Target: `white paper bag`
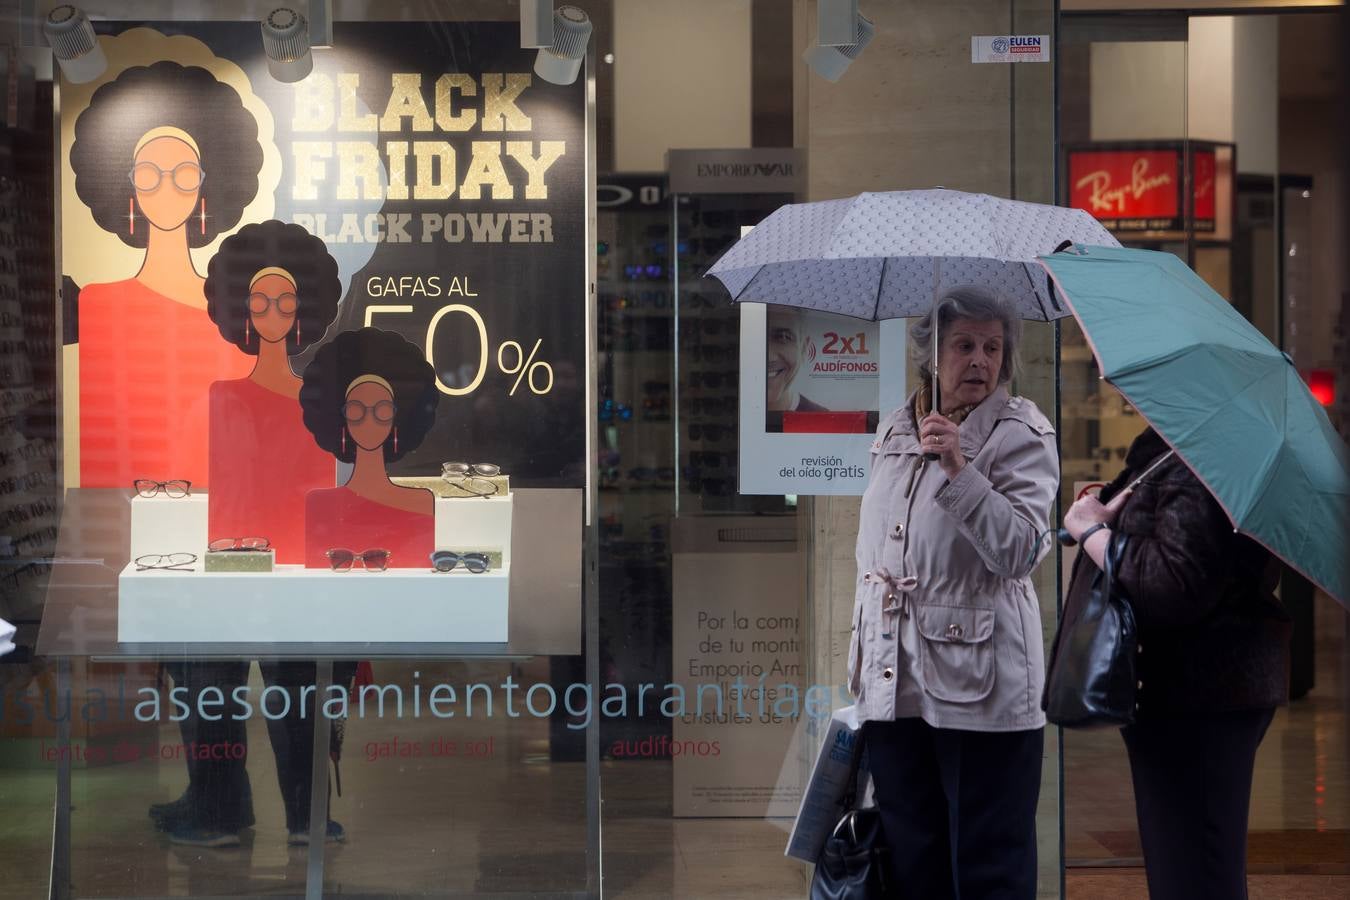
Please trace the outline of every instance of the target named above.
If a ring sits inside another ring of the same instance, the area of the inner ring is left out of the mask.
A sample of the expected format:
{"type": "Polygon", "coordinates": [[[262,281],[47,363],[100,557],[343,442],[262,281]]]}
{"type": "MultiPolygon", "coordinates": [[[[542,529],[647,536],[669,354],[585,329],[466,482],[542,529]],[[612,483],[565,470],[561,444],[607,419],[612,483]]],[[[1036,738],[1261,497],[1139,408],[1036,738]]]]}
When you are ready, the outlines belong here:
{"type": "Polygon", "coordinates": [[[15,645],[11,640],[17,630],[13,625],[0,618],[0,656],[7,654],[15,649],[15,645]]]}
{"type": "Polygon", "coordinates": [[[817,863],[825,842],[843,814],[843,802],[857,754],[862,751],[861,726],[857,718],[856,707],[849,706],[834,711],[815,762],[785,850],[785,855],[811,863],[817,863]]]}

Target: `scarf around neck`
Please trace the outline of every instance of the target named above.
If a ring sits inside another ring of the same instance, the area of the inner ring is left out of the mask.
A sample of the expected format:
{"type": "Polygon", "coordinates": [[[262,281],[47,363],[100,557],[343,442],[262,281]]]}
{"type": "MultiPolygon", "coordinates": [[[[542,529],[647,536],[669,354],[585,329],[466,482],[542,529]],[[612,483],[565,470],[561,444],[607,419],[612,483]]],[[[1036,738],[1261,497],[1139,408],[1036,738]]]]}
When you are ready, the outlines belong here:
{"type": "MultiPolygon", "coordinates": [[[[932,391],[933,387],[931,377],[924,376],[915,398],[913,411],[916,428],[931,411],[932,391]]],[[[948,413],[943,416],[958,426],[980,405],[976,403],[955,408],[948,413]]]]}

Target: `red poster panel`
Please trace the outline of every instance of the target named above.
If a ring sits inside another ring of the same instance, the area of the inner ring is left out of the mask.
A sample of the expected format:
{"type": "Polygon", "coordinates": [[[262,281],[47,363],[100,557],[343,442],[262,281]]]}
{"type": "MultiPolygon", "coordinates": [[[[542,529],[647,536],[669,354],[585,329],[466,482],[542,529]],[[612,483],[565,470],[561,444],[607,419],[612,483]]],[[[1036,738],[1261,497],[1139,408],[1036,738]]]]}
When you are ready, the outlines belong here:
{"type": "Polygon", "coordinates": [[[869,414],[865,411],[812,411],[808,412],[790,411],[782,413],[782,432],[787,433],[832,434],[865,434],[870,433],[867,420],[869,414]]]}
{"type": "Polygon", "coordinates": [[[1179,150],[1146,150],[1075,151],[1069,154],[1070,205],[1089,212],[1114,231],[1176,230],[1181,228],[1183,213],[1180,202],[1181,156],[1179,150]]]}

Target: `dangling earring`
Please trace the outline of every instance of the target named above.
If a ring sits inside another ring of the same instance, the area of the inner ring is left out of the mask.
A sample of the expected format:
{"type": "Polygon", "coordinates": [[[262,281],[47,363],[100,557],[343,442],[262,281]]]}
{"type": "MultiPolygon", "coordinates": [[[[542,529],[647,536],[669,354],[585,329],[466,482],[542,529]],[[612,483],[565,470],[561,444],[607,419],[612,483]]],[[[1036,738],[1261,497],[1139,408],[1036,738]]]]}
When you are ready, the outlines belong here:
{"type": "Polygon", "coordinates": [[[295,334],[295,343],[298,350],[301,340],[300,324],[300,320],[297,318],[294,334],[295,334]]]}
{"type": "Polygon", "coordinates": [[[202,236],[206,234],[206,224],[205,201],[204,196],[201,201],[200,212],[200,227],[202,236]]]}
{"type": "Polygon", "coordinates": [[[245,343],[246,347],[250,344],[251,340],[251,316],[246,318],[246,328],[245,343]]]}
{"type": "Polygon", "coordinates": [[[129,213],[128,217],[129,221],[129,234],[134,235],[135,203],[134,196],[129,199],[129,213]]]}
{"type": "Polygon", "coordinates": [[[347,445],[346,441],[347,429],[344,423],[341,430],[341,451],[344,456],[347,451],[347,445]]]}
{"type": "Polygon", "coordinates": [[[398,445],[397,426],[395,426],[393,430],[393,451],[395,455],[398,453],[398,445]]]}

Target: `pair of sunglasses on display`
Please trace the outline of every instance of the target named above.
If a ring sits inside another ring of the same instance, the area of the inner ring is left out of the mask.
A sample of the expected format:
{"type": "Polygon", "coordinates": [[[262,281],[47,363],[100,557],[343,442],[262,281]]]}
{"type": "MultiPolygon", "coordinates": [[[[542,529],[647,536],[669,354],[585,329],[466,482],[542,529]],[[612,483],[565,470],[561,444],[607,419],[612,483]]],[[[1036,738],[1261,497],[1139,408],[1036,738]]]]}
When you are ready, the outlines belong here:
{"type": "Polygon", "coordinates": [[[433,552],[430,556],[434,572],[441,573],[448,573],[461,564],[471,573],[478,574],[488,571],[490,567],[488,555],[481,553],[457,553],[453,551],[442,550],[433,552]]]}
{"type": "Polygon", "coordinates": [[[371,571],[384,571],[388,568],[391,552],[384,549],[368,549],[359,553],[348,549],[340,548],[328,549],[325,554],[328,558],[331,569],[335,572],[344,572],[352,570],[356,562],[360,561],[362,568],[371,571]]]}
{"type": "Polygon", "coordinates": [[[242,537],[240,538],[222,538],[211,541],[208,545],[209,552],[264,551],[271,549],[270,540],[264,537],[242,537]]]}
{"type": "Polygon", "coordinates": [[[133,487],[139,496],[149,498],[161,493],[171,498],[177,499],[190,496],[191,481],[174,479],[176,480],[159,481],[148,479],[136,479],[133,483],[133,487]]]}
{"type": "Polygon", "coordinates": [[[167,571],[192,571],[191,566],[197,562],[198,555],[187,552],[179,552],[164,554],[148,554],[137,557],[134,561],[138,571],[162,570],[167,571]]]}
{"type": "Polygon", "coordinates": [[[501,475],[501,467],[495,464],[485,463],[472,464],[459,462],[447,462],[442,465],[442,479],[457,488],[473,495],[486,498],[498,494],[498,485],[489,479],[501,475]]]}

